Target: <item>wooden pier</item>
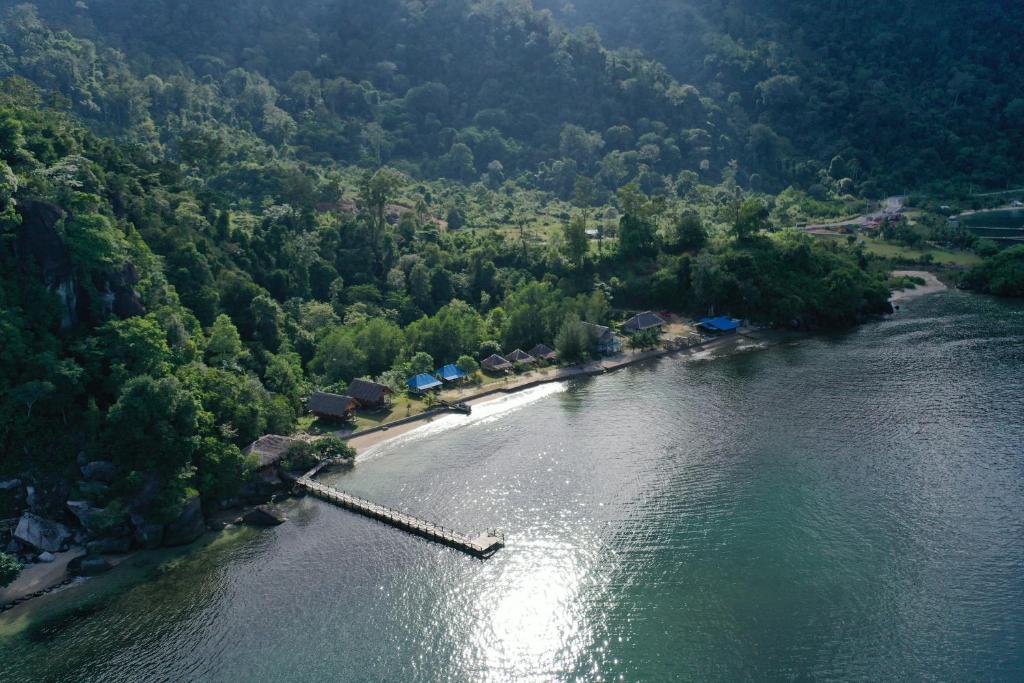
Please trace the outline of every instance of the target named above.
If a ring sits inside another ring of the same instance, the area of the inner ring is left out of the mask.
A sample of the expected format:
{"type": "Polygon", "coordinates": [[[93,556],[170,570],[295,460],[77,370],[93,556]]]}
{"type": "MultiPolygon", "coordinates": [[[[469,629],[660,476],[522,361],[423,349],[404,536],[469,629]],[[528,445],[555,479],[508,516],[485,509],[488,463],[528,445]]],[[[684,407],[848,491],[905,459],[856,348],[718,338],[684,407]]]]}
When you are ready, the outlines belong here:
{"type": "Polygon", "coordinates": [[[480,558],[488,558],[504,546],[504,535],[492,530],[473,536],[460,533],[454,530],[389,508],[335,489],[305,476],[297,480],[297,485],[318,498],[433,541],[445,544],[464,552],[480,558]]]}

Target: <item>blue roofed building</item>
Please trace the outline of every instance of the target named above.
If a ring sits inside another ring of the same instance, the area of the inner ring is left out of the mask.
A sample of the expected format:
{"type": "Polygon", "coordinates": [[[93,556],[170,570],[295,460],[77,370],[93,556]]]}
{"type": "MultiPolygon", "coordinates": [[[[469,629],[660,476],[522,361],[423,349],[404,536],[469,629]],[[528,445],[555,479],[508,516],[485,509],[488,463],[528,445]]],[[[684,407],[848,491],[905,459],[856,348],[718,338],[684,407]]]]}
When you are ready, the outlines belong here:
{"type": "Polygon", "coordinates": [[[711,318],[703,318],[696,326],[707,332],[714,334],[731,334],[735,333],[741,325],[741,321],[727,316],[720,316],[711,318]]]}
{"type": "Polygon", "coordinates": [[[442,382],[430,374],[422,373],[410,378],[407,383],[409,390],[415,393],[422,394],[442,386],[442,382]]]}
{"type": "Polygon", "coordinates": [[[454,364],[448,364],[436,371],[435,375],[440,378],[443,382],[456,382],[466,378],[466,374],[454,364]]]}

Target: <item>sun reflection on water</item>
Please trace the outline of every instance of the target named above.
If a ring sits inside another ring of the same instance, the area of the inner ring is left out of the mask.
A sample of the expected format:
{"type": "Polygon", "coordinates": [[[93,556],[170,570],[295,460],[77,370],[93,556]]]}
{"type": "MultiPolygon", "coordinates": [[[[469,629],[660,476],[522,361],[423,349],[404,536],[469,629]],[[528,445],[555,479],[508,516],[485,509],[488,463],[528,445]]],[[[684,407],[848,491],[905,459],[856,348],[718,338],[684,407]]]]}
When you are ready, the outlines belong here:
{"type": "Polygon", "coordinates": [[[473,623],[477,625],[468,646],[467,659],[478,661],[488,680],[538,681],[551,679],[572,670],[592,638],[591,625],[583,605],[582,594],[587,581],[588,571],[577,550],[568,544],[551,542],[534,542],[530,548],[518,553],[493,584],[497,589],[493,592],[483,592],[477,604],[473,623]]]}

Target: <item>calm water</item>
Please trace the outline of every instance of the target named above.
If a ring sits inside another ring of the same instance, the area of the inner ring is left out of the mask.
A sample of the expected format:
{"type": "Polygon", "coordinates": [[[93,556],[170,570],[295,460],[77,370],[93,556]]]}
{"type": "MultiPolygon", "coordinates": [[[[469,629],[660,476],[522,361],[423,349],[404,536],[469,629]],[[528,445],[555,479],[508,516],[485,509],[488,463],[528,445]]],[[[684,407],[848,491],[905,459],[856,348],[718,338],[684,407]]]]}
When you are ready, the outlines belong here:
{"type": "Polygon", "coordinates": [[[498,525],[508,534],[508,548],[484,563],[310,499],[290,503],[290,523],[269,531],[243,531],[176,560],[151,554],[16,618],[0,619],[0,680],[432,681],[669,680],[827,678],[1021,680],[1024,661],[1024,306],[952,292],[907,303],[900,315],[841,337],[803,340],[730,358],[669,361],[516,398],[466,419],[454,416],[418,435],[372,453],[350,474],[335,477],[338,485],[469,531],[498,525]]]}

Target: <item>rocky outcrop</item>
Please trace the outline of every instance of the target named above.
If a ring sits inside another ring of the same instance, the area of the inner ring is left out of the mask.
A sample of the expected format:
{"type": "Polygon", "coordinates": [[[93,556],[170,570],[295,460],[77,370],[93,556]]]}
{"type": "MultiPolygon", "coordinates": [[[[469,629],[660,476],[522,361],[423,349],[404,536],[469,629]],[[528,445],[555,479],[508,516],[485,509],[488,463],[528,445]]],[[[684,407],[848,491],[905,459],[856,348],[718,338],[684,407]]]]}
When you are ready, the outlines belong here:
{"type": "Polygon", "coordinates": [[[198,539],[206,530],[205,520],[203,515],[199,496],[195,496],[187,502],[178,518],[166,527],[163,540],[163,546],[177,546],[189,544],[198,539]]]}
{"type": "Polygon", "coordinates": [[[67,527],[62,524],[41,518],[27,511],[20,519],[14,533],[14,538],[24,545],[34,548],[39,551],[58,552],[72,539],[73,534],[67,527]]]}
{"type": "Polygon", "coordinates": [[[118,475],[118,468],[114,463],[107,461],[100,460],[87,463],[81,467],[82,476],[87,480],[109,484],[113,482],[118,475]]]}
{"type": "Polygon", "coordinates": [[[135,512],[130,514],[130,519],[133,530],[133,539],[137,547],[144,549],[154,549],[160,547],[164,540],[164,525],[148,521],[141,513],[135,512]]]}
{"type": "Polygon", "coordinates": [[[128,537],[122,537],[120,538],[103,538],[88,542],[86,545],[87,552],[91,555],[114,554],[123,554],[127,553],[131,550],[133,542],[132,538],[128,537]]]}
{"type": "Polygon", "coordinates": [[[0,481],[0,517],[12,517],[17,515],[24,505],[25,501],[25,494],[21,480],[17,479],[10,479],[12,480],[0,481]]]}
{"type": "Polygon", "coordinates": [[[287,518],[281,510],[275,507],[265,505],[261,505],[246,513],[242,518],[245,523],[252,526],[263,527],[267,527],[279,525],[287,521],[287,518]]]}
{"type": "Polygon", "coordinates": [[[66,507],[77,520],[83,529],[90,530],[93,515],[99,510],[85,501],[67,500],[66,507]]]}

